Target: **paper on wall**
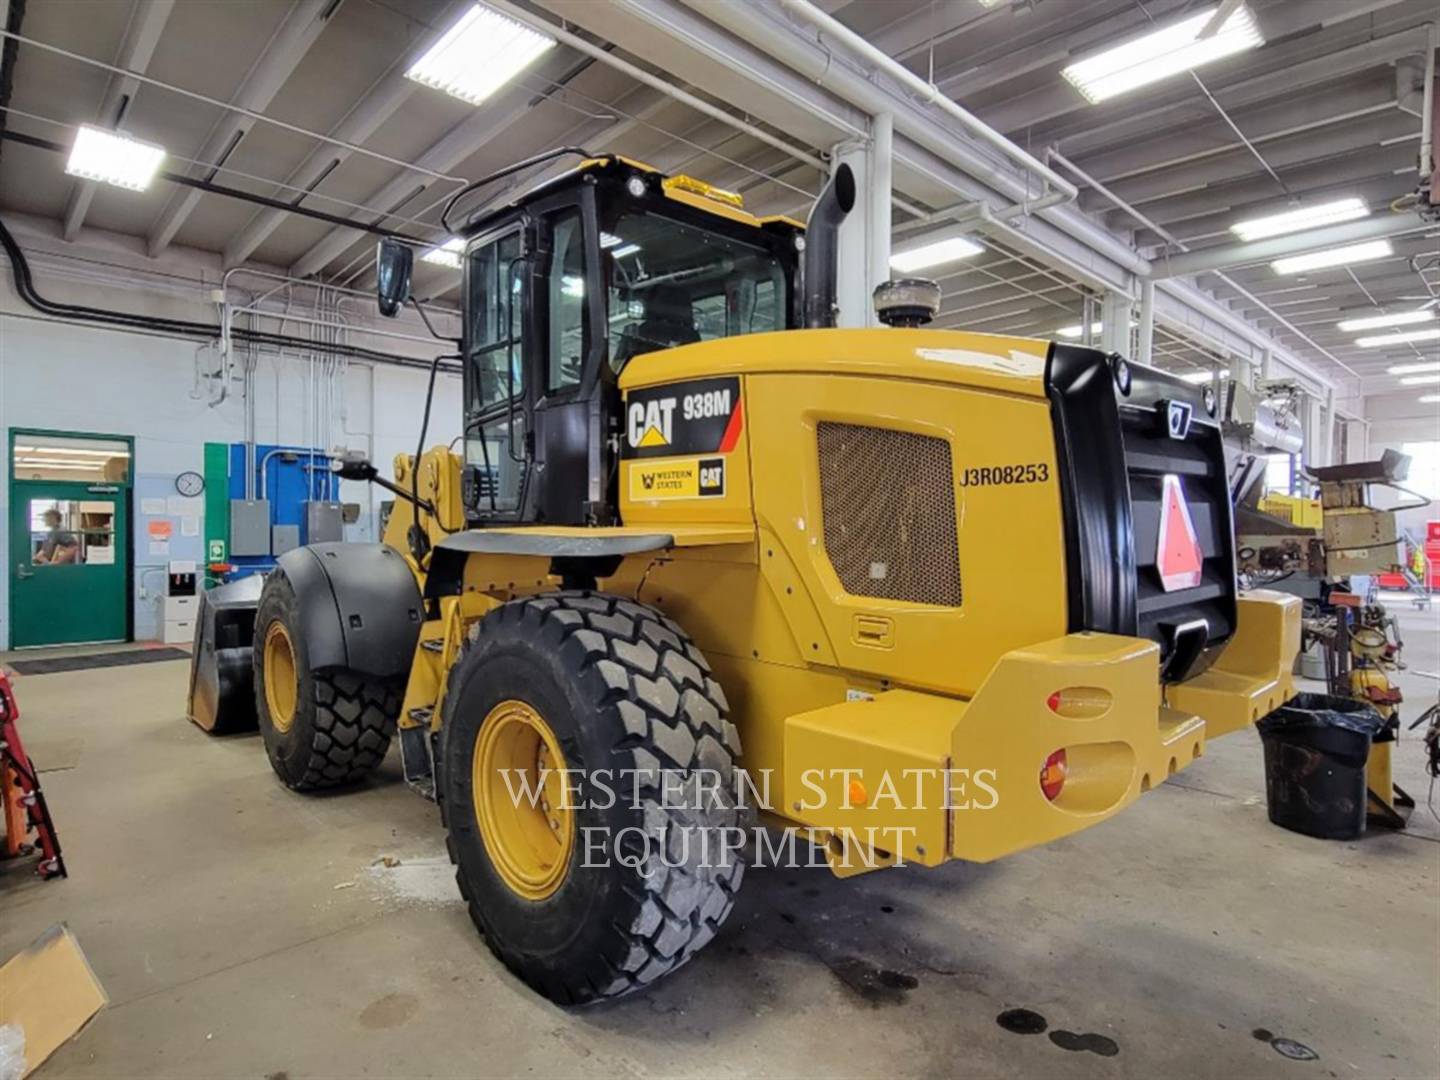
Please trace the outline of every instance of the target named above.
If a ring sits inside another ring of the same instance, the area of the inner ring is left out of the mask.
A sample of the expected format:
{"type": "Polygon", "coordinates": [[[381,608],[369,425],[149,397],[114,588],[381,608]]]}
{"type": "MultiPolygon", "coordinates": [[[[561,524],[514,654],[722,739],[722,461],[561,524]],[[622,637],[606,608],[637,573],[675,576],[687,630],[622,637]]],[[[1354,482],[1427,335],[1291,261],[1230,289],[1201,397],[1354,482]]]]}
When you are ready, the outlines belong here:
{"type": "Polygon", "coordinates": [[[171,537],[173,530],[173,525],[171,521],[164,518],[150,520],[147,525],[148,535],[153,540],[167,540],[171,537]]]}
{"type": "Polygon", "coordinates": [[[166,501],[165,513],[171,516],[179,516],[187,514],[198,514],[203,506],[203,500],[199,497],[188,497],[176,495],[170,495],[166,501]]]}
{"type": "Polygon", "coordinates": [[[149,555],[156,556],[168,557],[170,550],[170,544],[168,540],[151,541],[149,544],[149,555]]]}
{"type": "Polygon", "coordinates": [[[181,515],[180,522],[180,532],[182,536],[189,537],[194,537],[199,535],[200,530],[198,516],[191,514],[181,515]]]}
{"type": "Polygon", "coordinates": [[[141,498],[141,513],[144,515],[162,515],[166,513],[166,500],[163,498],[141,498]]]}

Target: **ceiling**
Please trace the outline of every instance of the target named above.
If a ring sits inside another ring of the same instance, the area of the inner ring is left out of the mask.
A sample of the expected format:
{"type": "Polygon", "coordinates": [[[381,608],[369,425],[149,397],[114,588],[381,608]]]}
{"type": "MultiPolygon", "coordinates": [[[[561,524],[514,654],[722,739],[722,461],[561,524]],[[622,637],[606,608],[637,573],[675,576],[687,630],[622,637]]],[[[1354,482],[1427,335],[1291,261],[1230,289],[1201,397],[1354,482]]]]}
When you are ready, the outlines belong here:
{"type": "MultiPolygon", "coordinates": [[[[469,0],[249,0],[239,3],[126,0],[81,4],[30,0],[5,123],[10,130],[68,144],[78,123],[120,123],[132,135],[167,147],[169,168],[334,214],[439,238],[438,207],[457,184],[561,143],[613,150],[740,190],[757,213],[802,210],[820,185],[818,170],[567,45],[557,47],[478,109],[402,77],[407,64],[466,9],[469,0]],[[142,81],[93,62],[144,74],[142,81]]],[[[1003,0],[856,0],[819,5],[1038,157],[1052,147],[1147,221],[1080,180],[1079,208],[1152,259],[1234,243],[1233,222],[1332,197],[1359,195],[1379,214],[1416,187],[1424,24],[1436,15],[1428,0],[1249,0],[1267,43],[1259,48],[1092,106],[1059,73],[1075,56],[1136,35],[1203,4],[1186,0],[1003,0]]],[[[65,175],[60,154],[8,141],[0,147],[0,210],[51,220],[71,240],[97,229],[143,238],[151,255],[185,247],[343,282],[358,282],[368,272],[373,245],[362,232],[160,182],[143,194],[81,183],[65,175]]],[[[1369,394],[1398,389],[1388,365],[1440,357],[1436,342],[1363,350],[1333,325],[1340,319],[1413,308],[1440,294],[1440,227],[1394,238],[1391,259],[1283,278],[1265,262],[1199,277],[1196,283],[1335,383],[1369,394]]],[[[941,325],[1044,336],[1080,321],[1085,290],[1078,277],[1033,248],[986,236],[984,255],[935,270],[944,290],[941,325]]],[[[830,149],[806,122],[787,123],[782,102],[758,112],[763,86],[718,87],[633,31],[637,19],[707,16],[700,0],[612,0],[604,5],[544,0],[525,6],[607,48],[772,134],[816,153],[830,149]]],[[[1168,324],[1156,333],[1156,361],[1182,370],[1225,361],[1221,345],[1168,324]]],[[[454,285],[449,271],[420,264],[418,289],[440,297],[454,285]]],[[[907,201],[925,211],[945,206],[954,198],[913,185],[907,201]]]]}

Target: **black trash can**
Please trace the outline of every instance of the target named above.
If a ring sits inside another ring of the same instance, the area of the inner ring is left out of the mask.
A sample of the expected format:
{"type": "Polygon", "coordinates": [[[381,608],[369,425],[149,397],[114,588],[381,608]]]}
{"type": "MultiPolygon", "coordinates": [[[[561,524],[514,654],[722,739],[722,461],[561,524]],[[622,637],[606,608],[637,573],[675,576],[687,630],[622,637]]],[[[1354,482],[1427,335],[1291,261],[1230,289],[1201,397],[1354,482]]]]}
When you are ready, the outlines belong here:
{"type": "Polygon", "coordinates": [[[1323,694],[1302,693],[1256,724],[1263,742],[1269,819],[1273,824],[1308,835],[1328,839],[1353,839],[1365,833],[1367,805],[1366,768],[1372,737],[1384,729],[1385,721],[1365,702],[1323,694]]]}

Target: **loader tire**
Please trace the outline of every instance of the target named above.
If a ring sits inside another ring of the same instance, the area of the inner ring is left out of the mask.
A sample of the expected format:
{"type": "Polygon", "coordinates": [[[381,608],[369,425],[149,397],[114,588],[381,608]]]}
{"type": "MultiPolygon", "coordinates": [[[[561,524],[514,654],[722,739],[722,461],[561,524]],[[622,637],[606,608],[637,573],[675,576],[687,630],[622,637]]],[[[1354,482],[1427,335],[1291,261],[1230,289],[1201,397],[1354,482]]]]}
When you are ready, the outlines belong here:
{"type": "Polygon", "coordinates": [[[400,709],[404,686],[397,680],[380,679],[342,667],[312,669],[308,662],[303,635],[299,631],[297,597],[284,573],[274,573],[267,580],[256,615],[253,655],[256,713],[267,755],[276,775],[294,791],[314,791],[352,784],[364,778],[384,760],[400,709]]]}
{"type": "Polygon", "coordinates": [[[558,1004],[577,1005],[624,996],[679,968],[713,937],[731,911],[744,871],[744,829],[751,817],[734,792],[739,733],[726,718],[727,702],[703,655],[676,624],[650,607],[592,591],[567,591],[511,601],[485,614],[449,677],[437,798],[448,830],[447,845],[472,919],[497,957],[530,987],[558,1004]],[[569,809],[560,801],[515,804],[518,777],[502,792],[494,763],[519,764],[555,801],[557,763],[573,786],[569,809]],[[610,806],[595,776],[609,769],[610,806]]]}

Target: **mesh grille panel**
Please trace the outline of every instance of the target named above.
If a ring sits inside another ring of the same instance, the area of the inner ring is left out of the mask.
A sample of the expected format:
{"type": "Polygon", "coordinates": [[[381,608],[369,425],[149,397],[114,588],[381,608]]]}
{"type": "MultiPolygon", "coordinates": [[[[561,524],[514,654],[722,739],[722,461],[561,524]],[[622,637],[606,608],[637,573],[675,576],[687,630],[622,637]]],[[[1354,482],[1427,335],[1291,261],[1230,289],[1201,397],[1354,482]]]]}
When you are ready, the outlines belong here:
{"type": "Polygon", "coordinates": [[[822,421],[817,430],[824,537],[828,556],[846,592],[854,595],[946,606],[960,606],[962,596],[950,445],[943,439],[883,428],[822,421]]]}

